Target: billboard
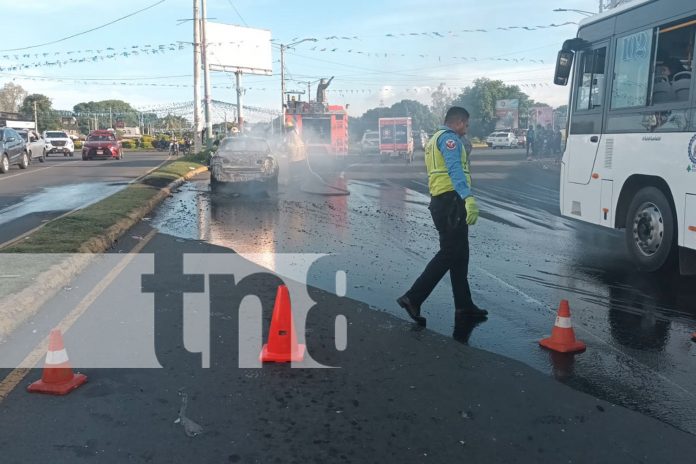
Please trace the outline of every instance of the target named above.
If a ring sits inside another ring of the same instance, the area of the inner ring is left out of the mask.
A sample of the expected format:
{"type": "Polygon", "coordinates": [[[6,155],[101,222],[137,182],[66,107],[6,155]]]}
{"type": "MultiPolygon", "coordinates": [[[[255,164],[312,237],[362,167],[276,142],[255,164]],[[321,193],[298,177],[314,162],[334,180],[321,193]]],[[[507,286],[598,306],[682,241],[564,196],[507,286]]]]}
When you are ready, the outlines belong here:
{"type": "Polygon", "coordinates": [[[518,128],[519,114],[519,99],[503,99],[496,101],[496,115],[497,119],[496,124],[496,129],[514,129],[518,128]]]}
{"type": "Polygon", "coordinates": [[[248,74],[272,75],[271,31],[210,22],[206,22],[206,33],[207,55],[209,66],[212,71],[241,72],[248,74]]]}
{"type": "Polygon", "coordinates": [[[530,126],[534,126],[541,125],[541,127],[545,129],[554,127],[554,112],[553,108],[549,107],[531,107],[530,110],[530,126]]]}

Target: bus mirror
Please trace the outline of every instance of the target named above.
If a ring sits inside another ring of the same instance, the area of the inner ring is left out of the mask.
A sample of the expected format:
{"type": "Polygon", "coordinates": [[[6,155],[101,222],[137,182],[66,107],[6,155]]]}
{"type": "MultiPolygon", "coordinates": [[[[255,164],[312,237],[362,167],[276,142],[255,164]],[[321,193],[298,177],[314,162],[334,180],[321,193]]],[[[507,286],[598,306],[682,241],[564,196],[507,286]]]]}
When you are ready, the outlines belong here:
{"type": "Polygon", "coordinates": [[[561,50],[558,54],[557,59],[554,80],[555,85],[567,85],[569,78],[572,66],[574,56],[574,52],[567,50],[561,50]]]}

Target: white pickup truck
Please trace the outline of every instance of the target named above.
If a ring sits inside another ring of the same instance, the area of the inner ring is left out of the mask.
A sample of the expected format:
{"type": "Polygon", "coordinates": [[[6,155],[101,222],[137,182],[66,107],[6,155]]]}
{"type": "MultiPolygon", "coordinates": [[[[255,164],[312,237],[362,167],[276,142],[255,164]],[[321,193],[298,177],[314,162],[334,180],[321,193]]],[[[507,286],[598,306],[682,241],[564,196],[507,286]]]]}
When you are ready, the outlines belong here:
{"type": "Polygon", "coordinates": [[[36,132],[32,130],[16,130],[24,140],[26,144],[26,148],[30,161],[37,159],[42,163],[45,161],[46,153],[46,149],[44,140],[42,140],[36,132]]]}
{"type": "Polygon", "coordinates": [[[72,140],[68,135],[68,134],[62,131],[43,131],[43,137],[45,144],[46,156],[57,153],[61,153],[65,156],[74,156],[74,144],[72,140]]]}

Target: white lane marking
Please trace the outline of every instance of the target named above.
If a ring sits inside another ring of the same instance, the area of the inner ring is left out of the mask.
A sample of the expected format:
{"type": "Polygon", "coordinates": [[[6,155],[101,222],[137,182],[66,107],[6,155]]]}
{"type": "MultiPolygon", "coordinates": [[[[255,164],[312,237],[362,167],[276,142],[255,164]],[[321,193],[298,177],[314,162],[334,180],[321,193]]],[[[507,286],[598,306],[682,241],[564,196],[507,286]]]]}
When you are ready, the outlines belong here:
{"type": "Polygon", "coordinates": [[[26,170],[23,172],[18,173],[9,175],[0,175],[0,181],[11,179],[20,176],[28,174],[40,172],[41,171],[58,167],[58,165],[53,165],[55,166],[51,166],[30,170],[26,170]]]}

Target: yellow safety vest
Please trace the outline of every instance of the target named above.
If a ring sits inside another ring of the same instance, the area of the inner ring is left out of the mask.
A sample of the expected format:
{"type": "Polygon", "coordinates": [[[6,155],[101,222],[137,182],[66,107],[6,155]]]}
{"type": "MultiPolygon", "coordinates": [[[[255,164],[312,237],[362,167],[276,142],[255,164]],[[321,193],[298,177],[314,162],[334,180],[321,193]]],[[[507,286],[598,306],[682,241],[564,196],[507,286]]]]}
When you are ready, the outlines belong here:
{"type": "MultiPolygon", "coordinates": [[[[438,140],[441,135],[449,131],[443,130],[438,130],[431,138],[426,145],[425,150],[425,162],[428,175],[428,184],[430,193],[433,197],[448,192],[455,190],[448,172],[444,157],[438,146],[438,140]]],[[[461,161],[463,169],[468,184],[471,189],[471,178],[468,157],[466,151],[462,145],[461,161]]]]}

